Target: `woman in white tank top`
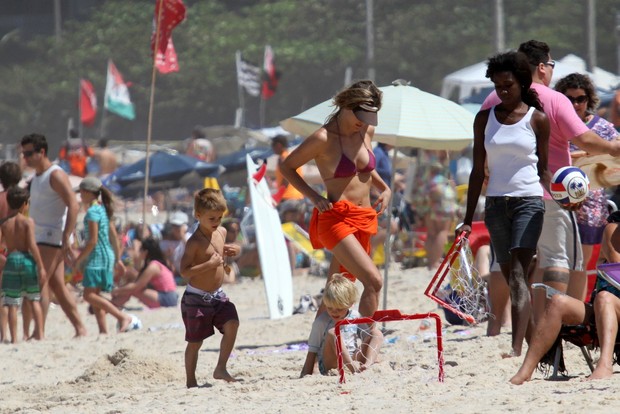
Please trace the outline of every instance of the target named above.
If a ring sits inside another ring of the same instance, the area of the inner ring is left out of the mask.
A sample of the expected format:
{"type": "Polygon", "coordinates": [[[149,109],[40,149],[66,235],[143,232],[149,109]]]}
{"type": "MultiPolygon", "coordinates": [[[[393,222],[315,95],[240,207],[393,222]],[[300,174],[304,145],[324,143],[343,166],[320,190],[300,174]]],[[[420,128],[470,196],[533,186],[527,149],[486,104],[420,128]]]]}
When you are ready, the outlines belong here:
{"type": "Polygon", "coordinates": [[[550,129],[549,122],[534,90],[530,88],[532,82],[529,64],[525,56],[517,51],[495,55],[489,59],[486,76],[492,80],[501,104],[478,113],[474,123],[474,151],[473,168],[469,181],[466,214],[462,225],[457,228],[457,232],[470,233],[472,220],[485,177],[485,161],[489,169],[489,180],[486,192],[485,220],[499,265],[510,288],[512,327],[512,351],[504,356],[519,356],[530,317],[531,306],[527,280],[528,267],[536,251],[536,247],[542,228],[544,212],[543,185],[548,189],[550,178],[547,168],[549,133],[550,129]]]}

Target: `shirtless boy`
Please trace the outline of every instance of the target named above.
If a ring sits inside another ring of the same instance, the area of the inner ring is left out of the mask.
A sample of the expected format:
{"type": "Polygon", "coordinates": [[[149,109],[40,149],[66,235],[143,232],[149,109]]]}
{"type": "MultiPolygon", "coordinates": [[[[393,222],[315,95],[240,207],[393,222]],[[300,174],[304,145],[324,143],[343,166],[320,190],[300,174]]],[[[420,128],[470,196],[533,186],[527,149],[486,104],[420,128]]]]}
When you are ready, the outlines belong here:
{"type": "Polygon", "coordinates": [[[13,187],[8,191],[7,198],[10,211],[8,217],[0,222],[0,239],[6,246],[8,254],[2,282],[2,293],[4,297],[4,306],[8,307],[9,330],[11,338],[11,343],[17,343],[17,313],[24,294],[29,300],[23,304],[30,307],[31,313],[34,317],[35,327],[33,338],[38,340],[43,339],[43,316],[40,301],[41,297],[40,288],[46,281],[46,273],[39,250],[35,241],[34,221],[23,214],[28,207],[29,195],[27,190],[17,187],[13,187]]]}
{"type": "Polygon", "coordinates": [[[186,384],[188,388],[198,386],[195,374],[199,351],[204,340],[214,334],[214,327],[222,333],[219,357],[212,378],[233,382],[237,380],[228,373],[226,366],[235,342],[239,324],[239,320],[235,305],[229,299],[221,288],[226,272],[231,270],[225,263],[224,256],[233,257],[240,253],[240,247],[233,243],[225,243],[226,229],[220,225],[227,206],[225,199],[219,190],[211,189],[203,189],[195,195],[194,206],[194,213],[199,226],[187,242],[181,262],[181,274],[188,283],[181,302],[181,310],[186,332],[185,339],[187,343],[185,354],[186,384]]]}

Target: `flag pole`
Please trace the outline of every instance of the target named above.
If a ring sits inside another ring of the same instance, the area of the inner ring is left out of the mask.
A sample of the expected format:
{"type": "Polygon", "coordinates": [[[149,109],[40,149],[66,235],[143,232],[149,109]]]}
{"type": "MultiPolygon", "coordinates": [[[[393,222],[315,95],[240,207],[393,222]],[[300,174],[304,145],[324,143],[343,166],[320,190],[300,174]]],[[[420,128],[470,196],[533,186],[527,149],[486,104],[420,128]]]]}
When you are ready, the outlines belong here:
{"type": "Polygon", "coordinates": [[[266,99],[262,96],[261,95],[259,107],[259,111],[260,127],[263,128],[265,123],[265,121],[266,99]]]}
{"type": "Polygon", "coordinates": [[[155,37],[155,46],[153,52],[151,86],[149,107],[147,133],[145,168],[144,195],[142,213],[142,217],[143,221],[142,226],[143,234],[145,233],[147,224],[146,223],[146,207],[148,194],[150,167],[150,147],[152,135],[152,125],[154,101],[155,89],[157,53],[159,49],[159,38],[161,19],[163,8],[163,0],[157,0],[158,4],[160,5],[157,17],[155,37]]]}
{"type": "MultiPolygon", "coordinates": [[[[240,113],[238,117],[239,121],[238,123],[238,127],[244,127],[245,107],[243,88],[240,83],[238,78],[237,80],[238,89],[239,105],[240,113]]],[[[237,75],[237,79],[239,75],[239,70],[241,63],[241,53],[238,49],[235,55],[236,59],[237,75]]]]}
{"type": "Polygon", "coordinates": [[[82,98],[81,94],[82,92],[81,77],[78,83],[78,132],[81,139],[83,136],[82,112],[82,98]]]}

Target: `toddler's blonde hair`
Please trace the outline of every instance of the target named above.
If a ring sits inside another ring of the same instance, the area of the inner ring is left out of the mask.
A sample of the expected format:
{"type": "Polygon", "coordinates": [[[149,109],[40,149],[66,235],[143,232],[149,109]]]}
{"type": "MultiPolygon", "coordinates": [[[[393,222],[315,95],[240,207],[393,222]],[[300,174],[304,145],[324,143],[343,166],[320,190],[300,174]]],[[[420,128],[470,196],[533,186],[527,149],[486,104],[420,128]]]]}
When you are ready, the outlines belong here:
{"type": "Polygon", "coordinates": [[[322,299],[326,306],[327,306],[339,309],[347,309],[353,306],[353,304],[357,301],[358,293],[354,283],[343,275],[342,273],[337,273],[332,276],[330,281],[325,288],[322,299]]]}

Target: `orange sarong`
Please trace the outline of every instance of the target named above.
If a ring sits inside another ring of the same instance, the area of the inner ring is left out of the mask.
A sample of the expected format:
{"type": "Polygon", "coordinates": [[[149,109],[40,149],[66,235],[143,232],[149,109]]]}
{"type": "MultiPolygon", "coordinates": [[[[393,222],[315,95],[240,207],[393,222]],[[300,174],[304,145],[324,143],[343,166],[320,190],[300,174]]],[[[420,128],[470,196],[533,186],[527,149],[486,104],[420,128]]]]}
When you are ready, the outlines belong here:
{"type": "MultiPolygon", "coordinates": [[[[371,243],[370,242],[371,236],[377,233],[378,227],[378,213],[371,207],[359,207],[350,202],[345,200],[334,202],[332,209],[320,214],[316,208],[314,208],[309,227],[309,234],[312,245],[315,249],[324,248],[331,250],[342,240],[349,235],[353,234],[368,254],[370,254],[371,243]]],[[[342,265],[340,267],[341,272],[349,272],[342,265]]]]}

